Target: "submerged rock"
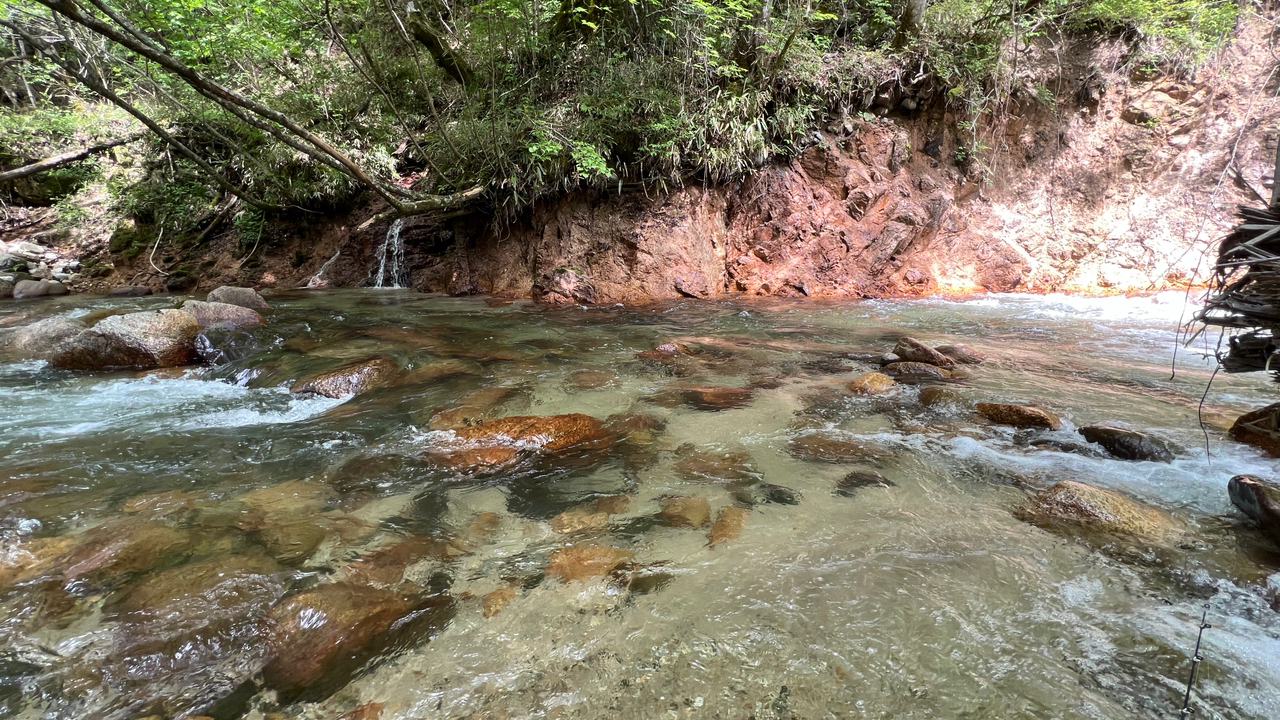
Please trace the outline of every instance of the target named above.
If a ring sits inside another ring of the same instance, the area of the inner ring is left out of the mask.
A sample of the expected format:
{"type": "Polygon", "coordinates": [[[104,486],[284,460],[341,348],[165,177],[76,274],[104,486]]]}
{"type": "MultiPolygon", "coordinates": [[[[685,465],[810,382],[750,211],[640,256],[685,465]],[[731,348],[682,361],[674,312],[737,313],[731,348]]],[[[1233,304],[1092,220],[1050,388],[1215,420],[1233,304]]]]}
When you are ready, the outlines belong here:
{"type": "Polygon", "coordinates": [[[263,669],[264,682],[279,693],[283,701],[322,699],[343,685],[369,659],[394,645],[398,637],[419,641],[443,627],[453,614],[454,601],[445,595],[408,596],[389,590],[348,583],[332,582],[321,584],[284,599],[270,613],[268,642],[273,656],[263,669]]]}
{"type": "Polygon", "coordinates": [[[1240,416],[1231,427],[1229,433],[1237,441],[1257,447],[1273,457],[1280,457],[1280,403],[1276,403],[1240,416]]]}
{"type": "Polygon", "coordinates": [[[524,456],[603,450],[616,440],[616,436],[607,431],[605,423],[588,415],[574,413],[554,416],[516,416],[497,419],[453,430],[454,438],[428,450],[426,458],[435,465],[458,472],[490,471],[510,465],[524,456]]]}
{"type": "Polygon", "coordinates": [[[955,345],[949,345],[939,346],[935,348],[936,351],[950,358],[958,363],[965,364],[980,364],[986,360],[986,355],[966,345],[960,344],[955,345]]]}
{"type": "Polygon", "coordinates": [[[692,528],[697,529],[706,526],[710,521],[711,512],[708,500],[702,497],[672,497],[661,499],[661,514],[666,525],[678,528],[692,528]]]}
{"type": "Polygon", "coordinates": [[[849,387],[852,392],[863,395],[882,395],[892,392],[897,384],[893,379],[884,373],[872,372],[863,375],[852,381],[849,387]]]}
{"type": "Polygon", "coordinates": [[[265,321],[260,314],[254,310],[234,304],[215,302],[205,302],[190,300],[183,304],[180,309],[195,318],[201,329],[217,326],[222,326],[234,328],[244,328],[262,325],[265,321]]]}
{"type": "Polygon", "coordinates": [[[788,444],[786,450],[794,458],[811,462],[846,463],[865,461],[880,462],[891,456],[892,452],[885,448],[876,446],[866,441],[848,439],[838,433],[814,432],[793,439],[788,444]]]}
{"type": "Polygon", "coordinates": [[[56,316],[19,328],[13,332],[8,341],[9,348],[26,357],[37,359],[44,359],[59,345],[77,335],[86,329],[85,324],[78,320],[60,316],[56,316]]]}
{"type": "Polygon", "coordinates": [[[919,397],[920,403],[926,407],[935,407],[949,405],[964,407],[968,402],[963,395],[953,389],[939,386],[929,386],[920,390],[919,397]]]}
{"type": "Polygon", "coordinates": [[[195,339],[199,331],[199,325],[191,315],[180,310],[161,310],[110,316],[59,345],[50,355],[49,362],[56,367],[75,370],[129,369],[147,369],[187,365],[195,359],[195,339]]]}
{"type": "Polygon", "coordinates": [[[725,451],[699,450],[689,442],[677,448],[676,453],[679,458],[675,465],[675,472],[684,479],[697,482],[730,482],[759,479],[762,475],[752,461],[750,453],[745,450],[725,451]]]}
{"type": "Polygon", "coordinates": [[[1088,442],[1100,445],[1115,457],[1126,460],[1163,462],[1171,463],[1175,456],[1174,450],[1166,441],[1144,433],[1118,428],[1099,426],[1087,426],[1079,428],[1079,432],[1088,442]]]}
{"type": "Polygon", "coordinates": [[[679,387],[669,388],[647,398],[652,402],[667,407],[684,406],[703,411],[718,411],[745,407],[754,400],[754,391],[749,388],[719,387],[679,387]]]}
{"type": "Polygon", "coordinates": [[[601,511],[594,511],[583,508],[572,508],[561,513],[553,518],[550,522],[552,529],[556,532],[562,534],[571,534],[589,530],[598,530],[607,527],[609,523],[609,514],[601,511]]]}
{"type": "Polygon", "coordinates": [[[752,484],[734,489],[731,495],[735,503],[750,508],[762,504],[798,505],[802,499],[802,493],[787,487],[769,483],[752,483],[752,484]]]}
{"type": "Polygon", "coordinates": [[[211,365],[221,365],[246,359],[260,352],[262,348],[256,337],[248,331],[234,327],[214,326],[205,330],[198,335],[195,342],[196,353],[201,360],[211,365]]]}
{"type": "Polygon", "coordinates": [[[575,545],[558,550],[552,554],[547,571],[547,576],[562,582],[581,581],[603,576],[631,561],[635,557],[632,553],[617,548],[605,546],[575,545]]]}
{"type": "Polygon", "coordinates": [[[952,379],[952,373],[945,369],[931,364],[907,361],[890,362],[883,367],[884,374],[901,381],[910,383],[934,380],[943,380],[952,379]]]}
{"type": "Polygon", "coordinates": [[[335,399],[350,395],[357,395],[373,389],[385,383],[400,373],[400,368],[391,358],[376,356],[345,364],[339,367],[312,376],[298,382],[290,390],[294,393],[309,392],[335,399]]]}
{"type": "Polygon", "coordinates": [[[1232,503],[1246,515],[1258,523],[1264,534],[1280,544],[1280,484],[1252,475],[1238,475],[1231,478],[1228,485],[1228,491],[1232,503]]]}
{"type": "Polygon", "coordinates": [[[194,595],[202,595],[223,583],[254,575],[268,575],[278,571],[281,567],[268,558],[242,555],[231,555],[187,564],[150,575],[130,588],[127,592],[107,605],[116,612],[158,611],[194,595]]]}
{"type": "Polygon", "coordinates": [[[62,573],[65,583],[84,581],[96,587],[110,586],[128,577],[148,571],[177,559],[189,553],[191,540],[189,534],[158,522],[129,519],[100,526],[85,533],[83,541],[61,559],[62,573]]]}
{"type": "Polygon", "coordinates": [[[976,407],[978,413],[995,423],[1005,425],[1022,428],[1045,428],[1053,430],[1061,429],[1061,422],[1053,413],[1037,407],[1002,403],[978,403],[976,407]]]}
{"type": "Polygon", "coordinates": [[[1172,538],[1180,530],[1177,522],[1164,511],[1129,498],[1117,492],[1073,481],[1058,482],[1016,512],[1019,518],[1047,529],[1092,533],[1129,538],[1149,542],[1161,542],[1172,538]]]}
{"type": "Polygon", "coordinates": [[[61,537],[35,538],[16,543],[6,543],[0,546],[0,592],[4,592],[13,586],[32,579],[49,575],[56,571],[60,565],[61,558],[78,543],[78,538],[66,536],[61,537]]]}
{"type": "Polygon", "coordinates": [[[899,341],[892,352],[905,362],[911,362],[924,363],[946,369],[954,367],[956,363],[952,358],[919,341],[909,337],[903,337],[899,341]]]}
{"type": "Polygon", "coordinates": [[[506,586],[493,591],[482,597],[482,613],[485,618],[492,618],[500,612],[516,598],[518,594],[518,589],[513,586],[506,586]]]}
{"type": "Polygon", "coordinates": [[[721,509],[715,522],[712,526],[709,533],[709,545],[713,547],[735,540],[741,536],[750,515],[750,509],[729,506],[721,509]]]}
{"type": "Polygon", "coordinates": [[[615,374],[608,372],[588,370],[580,370],[569,373],[564,382],[566,389],[577,391],[585,391],[601,389],[616,384],[618,379],[615,374]]]}
{"type": "Polygon", "coordinates": [[[897,485],[879,473],[871,470],[855,470],[845,475],[836,485],[836,494],[845,497],[853,497],[859,489],[869,487],[893,488],[897,485]]]}
{"type": "Polygon", "coordinates": [[[228,286],[222,286],[208,293],[207,301],[211,303],[225,303],[255,310],[269,310],[270,306],[258,292],[251,288],[228,286]]]}

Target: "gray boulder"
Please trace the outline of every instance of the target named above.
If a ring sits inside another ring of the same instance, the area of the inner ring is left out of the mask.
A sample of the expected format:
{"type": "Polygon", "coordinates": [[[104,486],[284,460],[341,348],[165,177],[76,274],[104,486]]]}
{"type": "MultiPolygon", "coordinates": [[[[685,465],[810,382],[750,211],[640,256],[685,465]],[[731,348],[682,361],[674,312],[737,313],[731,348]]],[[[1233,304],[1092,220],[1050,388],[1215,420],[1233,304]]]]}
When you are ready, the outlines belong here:
{"type": "Polygon", "coordinates": [[[108,317],[59,346],[48,360],[54,366],[71,370],[147,369],[178,366],[191,363],[195,357],[195,339],[199,331],[199,325],[193,316],[181,310],[162,310],[126,314],[108,317]]]}
{"type": "Polygon", "coordinates": [[[69,289],[60,283],[43,280],[20,280],[14,287],[12,296],[16,299],[24,299],[49,296],[60,296],[69,294],[69,289]]]}
{"type": "Polygon", "coordinates": [[[186,301],[181,309],[195,318],[201,329],[216,326],[224,326],[238,328],[254,327],[263,324],[264,320],[260,314],[254,310],[243,306],[220,302],[186,301]]]}
{"type": "Polygon", "coordinates": [[[0,279],[0,299],[13,298],[14,283],[4,279],[0,279]]]}
{"type": "Polygon", "coordinates": [[[260,294],[251,288],[227,286],[222,286],[210,292],[207,297],[207,301],[211,303],[224,303],[257,310],[269,310],[270,306],[260,294]]]}
{"type": "Polygon", "coordinates": [[[9,348],[29,358],[45,359],[57,346],[84,331],[86,326],[80,321],[64,317],[52,317],[18,329],[11,335],[8,342],[9,348]]]}

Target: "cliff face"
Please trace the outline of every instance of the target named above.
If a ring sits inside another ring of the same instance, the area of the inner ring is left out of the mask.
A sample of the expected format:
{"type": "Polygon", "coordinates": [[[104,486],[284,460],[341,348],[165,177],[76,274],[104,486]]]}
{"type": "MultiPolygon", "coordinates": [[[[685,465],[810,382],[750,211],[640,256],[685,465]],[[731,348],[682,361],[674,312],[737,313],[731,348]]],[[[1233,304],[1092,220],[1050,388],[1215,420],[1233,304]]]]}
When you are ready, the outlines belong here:
{"type": "MultiPolygon", "coordinates": [[[[1021,60],[1009,103],[981,121],[982,164],[958,165],[961,119],[938,106],[903,116],[882,106],[860,116],[834,117],[797,158],[766,165],[748,179],[720,185],[689,184],[663,194],[578,192],[539,204],[512,223],[475,215],[433,224],[410,219],[403,229],[413,286],[421,291],[535,297],[551,302],[631,302],[729,294],[868,297],[1001,291],[1110,293],[1151,292],[1205,281],[1208,267],[1202,256],[1232,225],[1235,204],[1253,201],[1246,182],[1266,194],[1280,121],[1275,21],[1248,17],[1228,47],[1193,80],[1121,73],[1125,49],[1119,42],[1084,38],[1029,48],[1021,60]]],[[[377,208],[366,207],[343,217],[286,222],[258,267],[244,267],[214,245],[200,277],[201,287],[233,282],[282,287],[304,286],[331,257],[322,281],[335,286],[366,284],[387,225],[357,229],[377,208]]],[[[137,279],[147,268],[117,265],[117,277],[137,279]]]]}

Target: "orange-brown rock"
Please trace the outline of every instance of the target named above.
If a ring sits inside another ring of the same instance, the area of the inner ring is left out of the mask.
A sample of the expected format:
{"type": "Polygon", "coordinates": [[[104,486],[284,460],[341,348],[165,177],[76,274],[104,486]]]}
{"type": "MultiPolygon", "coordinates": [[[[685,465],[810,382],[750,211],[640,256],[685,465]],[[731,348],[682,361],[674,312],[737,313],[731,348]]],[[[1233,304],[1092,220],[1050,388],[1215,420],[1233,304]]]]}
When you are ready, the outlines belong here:
{"type": "Polygon", "coordinates": [[[966,345],[960,344],[955,345],[946,345],[937,347],[934,349],[958,363],[965,364],[980,364],[986,360],[986,355],[966,345]]]}
{"type": "Polygon", "coordinates": [[[630,496],[624,495],[614,495],[612,496],[605,496],[597,498],[593,505],[596,511],[605,513],[609,515],[620,514],[628,512],[631,506],[631,500],[630,496]]]}
{"type": "Polygon", "coordinates": [[[400,373],[400,367],[390,358],[378,356],[355,361],[309,377],[296,383],[290,390],[294,393],[313,393],[332,398],[337,398],[364,393],[387,382],[400,373]]]}
{"type": "Polygon", "coordinates": [[[978,403],[976,407],[978,413],[994,423],[1022,428],[1044,428],[1056,430],[1061,428],[1060,420],[1052,413],[1038,407],[1003,403],[978,403]]]}
{"type": "Polygon", "coordinates": [[[187,533],[157,522],[129,519],[100,526],[86,533],[82,542],[61,559],[65,581],[86,580],[96,585],[108,585],[130,576],[150,570],[188,553],[190,546],[190,537],[187,533]]]}
{"type": "Polygon", "coordinates": [[[79,538],[63,536],[47,538],[35,538],[12,544],[6,543],[0,547],[0,593],[16,584],[53,573],[58,568],[60,558],[77,544],[79,538]]]}
{"type": "Polygon", "coordinates": [[[500,612],[517,597],[518,591],[516,587],[511,586],[507,586],[493,591],[485,595],[482,599],[482,610],[484,618],[491,618],[500,612]]]}
{"type": "Polygon", "coordinates": [[[421,560],[431,557],[444,559],[448,554],[447,543],[437,539],[421,536],[413,536],[366,554],[350,566],[349,573],[352,578],[363,583],[374,583],[384,585],[398,585],[403,579],[406,568],[421,560]]]}
{"type": "Polygon", "coordinates": [[[1275,403],[1240,416],[1231,427],[1229,433],[1237,441],[1257,447],[1273,457],[1280,457],[1280,403],[1275,403]]]}
{"type": "Polygon", "coordinates": [[[392,643],[400,633],[420,637],[442,626],[453,613],[453,600],[446,596],[407,596],[393,591],[349,583],[327,582],[303,591],[281,601],[270,611],[268,642],[272,657],[263,670],[264,681],[285,701],[322,699],[341,686],[370,658],[392,643]],[[412,622],[399,622],[412,616],[412,622]]]}
{"type": "Polygon", "coordinates": [[[852,381],[849,387],[852,392],[862,395],[882,395],[892,392],[896,385],[895,381],[886,374],[878,372],[869,372],[852,381]]]}
{"type": "Polygon", "coordinates": [[[149,575],[131,587],[126,594],[108,605],[111,609],[123,612],[159,611],[192,596],[203,594],[224,583],[252,576],[268,575],[279,570],[279,566],[268,558],[256,556],[229,555],[221,557],[190,563],[149,575]]]}
{"type": "Polygon", "coordinates": [[[574,413],[554,416],[519,416],[502,418],[454,430],[456,444],[433,449],[429,454],[432,459],[455,469],[499,466],[515,460],[521,451],[555,454],[576,450],[600,449],[608,446],[612,438],[601,421],[588,415],[574,413]]]}
{"type": "Polygon", "coordinates": [[[938,386],[930,386],[922,389],[919,394],[919,400],[921,404],[927,407],[935,407],[941,405],[959,405],[963,406],[966,402],[964,396],[952,389],[938,386]]]}
{"type": "Polygon", "coordinates": [[[665,407],[684,406],[703,411],[718,411],[743,407],[750,404],[754,398],[754,391],[750,388],[718,387],[676,387],[663,390],[649,397],[649,400],[665,407]]]}
{"type": "Polygon", "coordinates": [[[605,546],[575,545],[558,550],[552,554],[547,572],[547,576],[565,582],[586,580],[605,575],[631,561],[635,557],[632,553],[617,548],[605,546]]]}
{"type": "Polygon", "coordinates": [[[607,527],[609,520],[609,514],[598,511],[593,512],[583,508],[572,508],[561,513],[550,521],[552,529],[558,533],[565,534],[571,534],[587,530],[595,530],[607,527]]]}
{"type": "Polygon", "coordinates": [[[745,508],[730,506],[721,509],[715,522],[712,526],[709,535],[709,542],[712,547],[737,539],[744,530],[751,511],[745,508]]]}
{"type": "Polygon", "coordinates": [[[899,341],[892,352],[903,361],[924,363],[947,369],[954,367],[956,363],[953,359],[933,348],[913,338],[903,337],[899,341]]]}
{"type": "Polygon", "coordinates": [[[707,525],[711,515],[709,501],[703,497],[673,497],[662,499],[661,503],[662,509],[661,514],[665,523],[670,527],[699,529],[707,525]]]}
{"type": "Polygon", "coordinates": [[[1105,537],[1122,537],[1150,542],[1158,542],[1171,539],[1179,533],[1180,527],[1176,520],[1162,510],[1134,500],[1114,491],[1072,481],[1056,483],[1017,511],[1019,518],[1048,529],[1099,535],[1105,537]]]}

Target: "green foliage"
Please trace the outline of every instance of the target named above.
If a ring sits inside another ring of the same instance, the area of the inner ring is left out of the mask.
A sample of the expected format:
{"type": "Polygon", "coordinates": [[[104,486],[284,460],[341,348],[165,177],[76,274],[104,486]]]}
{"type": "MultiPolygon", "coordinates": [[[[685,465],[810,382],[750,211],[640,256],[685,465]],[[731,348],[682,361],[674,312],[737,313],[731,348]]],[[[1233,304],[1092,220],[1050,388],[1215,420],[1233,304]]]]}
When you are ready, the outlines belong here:
{"type": "MultiPolygon", "coordinates": [[[[669,186],[693,177],[720,180],[741,176],[769,159],[793,152],[828,115],[858,113],[878,86],[919,75],[960,118],[963,164],[985,153],[979,130],[1010,91],[1013,43],[1051,29],[1137,33],[1141,60],[1189,67],[1203,61],[1233,26],[1238,6],[1218,0],[936,0],[929,6],[920,37],[895,42],[904,0],[451,0],[415,0],[419,19],[439,34],[455,61],[467,65],[473,78],[465,88],[405,31],[404,3],[331,0],[109,0],[113,6],[185,64],[279,111],[331,143],[376,178],[410,183],[415,191],[445,193],[483,186],[493,206],[515,212],[539,198],[580,187],[669,186]]],[[[117,92],[139,105],[233,183],[267,204],[324,211],[355,199],[362,187],[345,175],[214,106],[184,82],[79,29],[76,41],[61,48],[90,47],[117,92]]],[[[135,178],[110,180],[119,208],[175,238],[200,232],[223,196],[193,163],[153,141],[135,178]]],[[[33,59],[20,67],[47,101],[38,112],[0,113],[0,157],[15,148],[70,146],[88,137],[82,103],[58,104],[73,88],[47,61],[33,59]]],[[[60,33],[43,8],[28,0],[6,0],[0,7],[18,8],[46,33],[60,33]]],[[[242,238],[260,238],[262,216],[242,213],[236,220],[242,238]]],[[[1053,103],[1045,88],[1036,88],[1041,102],[1053,103]]]]}

